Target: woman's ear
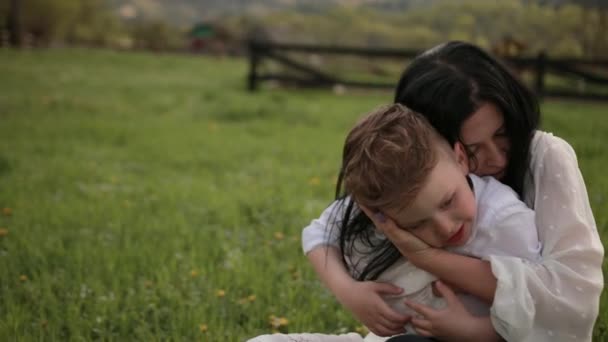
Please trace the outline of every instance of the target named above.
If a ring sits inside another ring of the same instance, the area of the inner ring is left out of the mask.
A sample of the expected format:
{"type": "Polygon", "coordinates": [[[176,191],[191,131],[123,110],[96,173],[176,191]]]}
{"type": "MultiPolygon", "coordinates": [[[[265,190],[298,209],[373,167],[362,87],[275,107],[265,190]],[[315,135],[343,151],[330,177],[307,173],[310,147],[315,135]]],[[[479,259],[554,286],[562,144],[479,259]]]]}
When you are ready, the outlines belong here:
{"type": "Polygon", "coordinates": [[[465,146],[460,142],[456,142],[453,147],[455,157],[458,164],[464,174],[468,174],[469,172],[469,161],[468,154],[467,154],[465,146]]]}

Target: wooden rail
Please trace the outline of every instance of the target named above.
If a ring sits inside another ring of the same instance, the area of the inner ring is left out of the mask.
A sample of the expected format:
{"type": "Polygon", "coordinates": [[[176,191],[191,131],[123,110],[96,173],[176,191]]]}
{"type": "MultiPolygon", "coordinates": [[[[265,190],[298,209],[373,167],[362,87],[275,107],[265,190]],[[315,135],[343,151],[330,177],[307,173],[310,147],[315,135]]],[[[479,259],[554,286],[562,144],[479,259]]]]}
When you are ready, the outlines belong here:
{"type": "MultiPolygon", "coordinates": [[[[393,89],[396,84],[345,79],[315,67],[293,59],[288,53],[309,53],[330,55],[355,56],[378,59],[385,58],[399,58],[405,61],[410,60],[419,55],[420,51],[408,49],[380,48],[367,48],[347,46],[328,46],[304,44],[249,41],[249,55],[250,65],[248,77],[248,89],[256,92],[261,82],[272,80],[304,87],[331,87],[335,85],[363,88],[374,88],[393,89]],[[285,73],[261,73],[260,67],[266,59],[274,61],[290,69],[298,72],[301,76],[285,73]]],[[[503,59],[505,63],[517,70],[525,70],[533,73],[534,83],[530,85],[539,97],[560,97],[602,100],[608,100],[608,60],[577,59],[569,58],[550,58],[542,51],[536,57],[511,57],[503,59]],[[548,87],[546,80],[548,73],[567,78],[571,81],[591,86],[599,89],[605,87],[605,92],[580,91],[576,85],[562,89],[555,87],[548,87]],[[602,69],[603,73],[597,72],[602,69]]]]}

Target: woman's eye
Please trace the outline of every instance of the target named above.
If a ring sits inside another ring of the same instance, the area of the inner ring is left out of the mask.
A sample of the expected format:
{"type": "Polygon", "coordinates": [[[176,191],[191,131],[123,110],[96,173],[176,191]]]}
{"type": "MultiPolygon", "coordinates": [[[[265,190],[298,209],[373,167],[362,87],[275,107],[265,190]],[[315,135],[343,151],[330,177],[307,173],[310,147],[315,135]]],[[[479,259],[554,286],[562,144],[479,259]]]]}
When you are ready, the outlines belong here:
{"type": "Polygon", "coordinates": [[[500,129],[495,132],[494,136],[500,136],[498,137],[506,136],[506,128],[502,127],[500,129]]]}
{"type": "Polygon", "coordinates": [[[479,150],[479,145],[473,144],[475,145],[466,145],[467,150],[472,154],[476,154],[479,150]]]}

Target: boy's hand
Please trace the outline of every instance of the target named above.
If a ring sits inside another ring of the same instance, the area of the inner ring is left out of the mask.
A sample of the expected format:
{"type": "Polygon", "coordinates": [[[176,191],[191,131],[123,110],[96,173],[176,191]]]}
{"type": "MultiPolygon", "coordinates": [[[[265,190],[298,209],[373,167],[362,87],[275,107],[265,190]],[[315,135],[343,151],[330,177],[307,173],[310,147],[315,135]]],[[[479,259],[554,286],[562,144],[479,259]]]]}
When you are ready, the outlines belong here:
{"type": "Polygon", "coordinates": [[[443,341],[501,341],[500,337],[494,330],[491,324],[489,317],[475,317],[470,314],[452,290],[444,282],[435,282],[436,288],[440,295],[446,300],[447,306],[445,309],[438,310],[416,303],[406,300],[406,304],[418,313],[420,317],[412,318],[411,323],[418,334],[427,337],[436,337],[443,341]]]}
{"type": "Polygon", "coordinates": [[[369,281],[362,282],[356,281],[348,288],[342,290],[338,299],[353,315],[373,333],[379,336],[391,336],[405,332],[405,325],[410,321],[411,317],[396,312],[383,300],[382,295],[398,295],[404,290],[391,284],[369,281]]]}
{"type": "Polygon", "coordinates": [[[402,255],[415,264],[415,259],[418,257],[422,257],[430,253],[433,253],[434,249],[426,243],[421,240],[408,231],[400,227],[391,219],[387,217],[381,212],[375,212],[364,206],[360,206],[361,210],[370,218],[375,226],[398,248],[402,255]]]}

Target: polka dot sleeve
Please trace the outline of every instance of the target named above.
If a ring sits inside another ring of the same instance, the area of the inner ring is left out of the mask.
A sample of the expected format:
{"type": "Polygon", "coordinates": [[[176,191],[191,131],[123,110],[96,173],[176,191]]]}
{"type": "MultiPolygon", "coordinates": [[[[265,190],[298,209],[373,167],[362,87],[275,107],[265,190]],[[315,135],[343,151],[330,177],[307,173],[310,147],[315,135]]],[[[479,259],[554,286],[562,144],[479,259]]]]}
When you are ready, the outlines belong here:
{"type": "Polygon", "coordinates": [[[499,256],[489,258],[493,273],[498,280],[497,289],[491,312],[492,322],[498,333],[508,341],[591,341],[594,322],[598,314],[600,296],[603,286],[602,263],[604,252],[590,206],[585,186],[573,149],[564,141],[547,133],[538,132],[533,145],[531,166],[534,186],[533,197],[537,228],[542,245],[541,260],[537,262],[529,262],[519,258],[499,256]]]}

